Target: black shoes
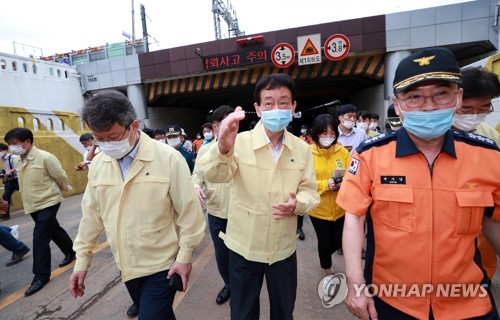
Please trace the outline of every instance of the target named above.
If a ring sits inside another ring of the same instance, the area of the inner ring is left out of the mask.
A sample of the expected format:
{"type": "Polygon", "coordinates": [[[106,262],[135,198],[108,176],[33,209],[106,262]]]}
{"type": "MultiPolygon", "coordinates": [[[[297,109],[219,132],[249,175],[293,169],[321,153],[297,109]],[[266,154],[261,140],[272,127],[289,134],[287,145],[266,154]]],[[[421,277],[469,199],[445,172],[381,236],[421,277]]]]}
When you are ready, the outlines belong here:
{"type": "Polygon", "coordinates": [[[74,252],[70,252],[72,253],[67,254],[64,259],[63,259],[59,265],[59,267],[63,267],[69,264],[74,260],[76,259],[76,253],[74,252]]]}
{"type": "Polygon", "coordinates": [[[0,214],[0,221],[10,220],[8,219],[10,219],[10,215],[4,214],[0,214]]]}
{"type": "Polygon", "coordinates": [[[17,263],[22,262],[20,261],[24,259],[23,258],[29,251],[30,253],[30,248],[27,247],[22,250],[22,251],[15,253],[12,254],[12,259],[8,260],[6,266],[9,267],[16,264],[17,263]]]}
{"type": "Polygon", "coordinates": [[[13,253],[11,260],[9,260],[6,264],[6,266],[11,266],[16,264],[22,261],[23,257],[30,251],[30,248],[28,247],[24,247],[26,248],[20,251],[21,252],[13,253]]]}
{"type": "Polygon", "coordinates": [[[229,300],[230,296],[230,291],[228,287],[224,287],[219,293],[216,299],[216,303],[219,305],[223,304],[224,303],[229,300]]]}
{"type": "Polygon", "coordinates": [[[34,280],[29,288],[25,293],[25,297],[30,296],[41,290],[49,281],[50,280],[34,280]]]}
{"type": "Polygon", "coordinates": [[[297,230],[298,237],[300,240],[304,240],[305,239],[305,235],[301,227],[298,227],[297,230]]]}
{"type": "Polygon", "coordinates": [[[127,315],[132,318],[133,317],[137,317],[139,313],[139,308],[134,304],[132,304],[127,311],[127,315]]]}

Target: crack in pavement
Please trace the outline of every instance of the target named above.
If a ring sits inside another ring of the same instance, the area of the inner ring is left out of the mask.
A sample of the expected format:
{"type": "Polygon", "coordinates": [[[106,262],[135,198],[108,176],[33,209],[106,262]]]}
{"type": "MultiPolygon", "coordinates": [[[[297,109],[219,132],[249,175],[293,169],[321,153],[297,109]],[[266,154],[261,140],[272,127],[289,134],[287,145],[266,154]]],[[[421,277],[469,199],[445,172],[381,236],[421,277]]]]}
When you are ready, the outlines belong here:
{"type": "Polygon", "coordinates": [[[43,306],[44,311],[36,312],[37,316],[35,319],[66,320],[71,320],[78,319],[89,309],[95,304],[101,300],[99,299],[106,294],[117,285],[121,282],[121,276],[119,275],[108,283],[106,285],[101,291],[92,296],[76,310],[71,314],[67,317],[47,318],[40,318],[43,317],[48,316],[57,311],[60,311],[61,307],[60,305],[56,310],[51,311],[47,310],[47,306],[43,306]]]}

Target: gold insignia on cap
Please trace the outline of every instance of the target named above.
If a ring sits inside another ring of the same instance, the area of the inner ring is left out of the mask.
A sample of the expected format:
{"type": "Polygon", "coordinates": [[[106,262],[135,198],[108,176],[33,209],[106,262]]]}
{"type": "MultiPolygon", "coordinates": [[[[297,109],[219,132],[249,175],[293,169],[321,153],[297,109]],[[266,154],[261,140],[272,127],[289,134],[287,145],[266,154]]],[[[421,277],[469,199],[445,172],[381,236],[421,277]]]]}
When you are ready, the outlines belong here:
{"type": "Polygon", "coordinates": [[[474,189],[477,185],[477,183],[473,182],[468,182],[466,183],[467,185],[470,189],[474,189]]]}
{"type": "Polygon", "coordinates": [[[425,66],[430,64],[430,60],[434,59],[435,57],[435,55],[432,56],[419,58],[420,59],[414,59],[413,61],[418,63],[420,67],[421,66],[425,66]]]}

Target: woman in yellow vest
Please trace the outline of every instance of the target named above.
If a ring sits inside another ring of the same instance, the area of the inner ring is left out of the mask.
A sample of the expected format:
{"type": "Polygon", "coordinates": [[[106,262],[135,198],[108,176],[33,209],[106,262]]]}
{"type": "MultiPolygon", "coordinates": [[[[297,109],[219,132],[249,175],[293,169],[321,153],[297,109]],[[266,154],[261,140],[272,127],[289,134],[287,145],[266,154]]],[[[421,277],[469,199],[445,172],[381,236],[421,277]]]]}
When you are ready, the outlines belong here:
{"type": "MultiPolygon", "coordinates": [[[[349,151],[337,142],[338,132],[338,125],[330,115],[323,114],[316,117],[314,121],[311,133],[311,137],[314,142],[310,146],[313,156],[314,164],[318,186],[318,193],[321,199],[318,207],[308,213],[318,238],[318,251],[321,267],[324,271],[326,276],[333,275],[332,264],[332,259],[331,255],[342,247],[342,233],[344,221],[344,215],[345,211],[336,203],[336,199],[341,182],[343,174],[349,166],[351,160],[349,151]]],[[[328,292],[327,287],[327,277],[323,286],[326,294],[328,292]]]]}

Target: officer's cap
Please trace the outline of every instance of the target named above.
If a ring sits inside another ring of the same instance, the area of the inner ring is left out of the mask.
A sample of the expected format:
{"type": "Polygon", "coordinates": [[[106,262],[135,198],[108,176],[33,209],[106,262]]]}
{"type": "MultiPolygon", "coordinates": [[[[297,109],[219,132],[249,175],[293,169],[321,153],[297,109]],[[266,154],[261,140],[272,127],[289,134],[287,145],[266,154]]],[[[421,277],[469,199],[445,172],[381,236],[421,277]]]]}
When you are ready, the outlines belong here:
{"type": "Polygon", "coordinates": [[[393,84],[394,92],[398,93],[413,85],[424,81],[435,80],[441,80],[461,84],[461,74],[455,56],[449,49],[443,48],[427,48],[419,51],[403,59],[399,64],[396,70],[393,84]]]}
{"type": "Polygon", "coordinates": [[[182,131],[182,130],[179,126],[175,125],[171,125],[166,128],[166,136],[173,135],[180,135],[182,131]]]}

